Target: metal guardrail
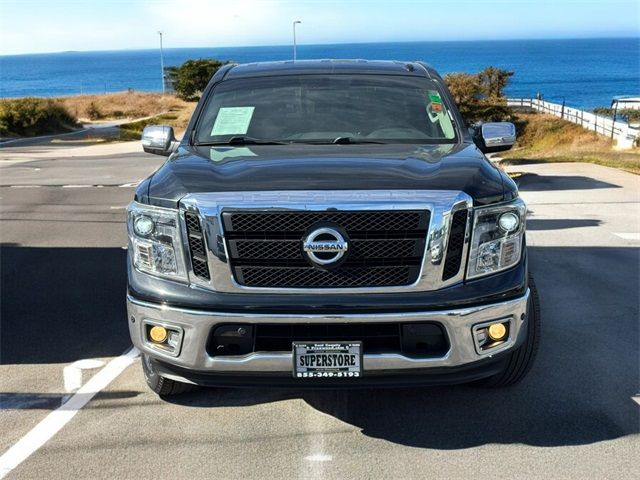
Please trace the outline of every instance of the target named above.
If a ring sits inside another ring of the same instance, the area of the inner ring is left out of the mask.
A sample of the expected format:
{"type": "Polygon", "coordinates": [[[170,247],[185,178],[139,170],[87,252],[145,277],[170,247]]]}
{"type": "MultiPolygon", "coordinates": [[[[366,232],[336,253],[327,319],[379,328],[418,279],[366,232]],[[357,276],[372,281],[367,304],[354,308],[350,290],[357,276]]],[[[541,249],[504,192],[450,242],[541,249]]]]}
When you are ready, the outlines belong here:
{"type": "Polygon", "coordinates": [[[631,148],[640,136],[640,130],[630,127],[627,123],[621,122],[586,111],[542,100],[522,98],[511,98],[506,100],[509,107],[515,107],[528,108],[553,115],[559,117],[602,135],[608,136],[616,141],[618,148],[631,148]]]}

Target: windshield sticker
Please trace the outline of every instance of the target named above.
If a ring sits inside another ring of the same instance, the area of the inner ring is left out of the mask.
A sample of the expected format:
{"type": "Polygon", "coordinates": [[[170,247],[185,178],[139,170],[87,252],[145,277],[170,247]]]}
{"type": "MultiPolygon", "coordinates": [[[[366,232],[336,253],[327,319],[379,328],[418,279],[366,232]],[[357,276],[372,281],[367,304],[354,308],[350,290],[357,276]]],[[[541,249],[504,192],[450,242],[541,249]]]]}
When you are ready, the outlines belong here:
{"type": "Polygon", "coordinates": [[[435,112],[439,112],[443,111],[443,107],[441,97],[436,93],[430,93],[429,98],[431,103],[430,104],[431,110],[435,112]]]}
{"type": "Polygon", "coordinates": [[[223,107],[219,109],[216,119],[211,132],[211,136],[226,135],[244,135],[247,133],[255,108],[252,106],[245,106],[243,107],[223,107]]]}

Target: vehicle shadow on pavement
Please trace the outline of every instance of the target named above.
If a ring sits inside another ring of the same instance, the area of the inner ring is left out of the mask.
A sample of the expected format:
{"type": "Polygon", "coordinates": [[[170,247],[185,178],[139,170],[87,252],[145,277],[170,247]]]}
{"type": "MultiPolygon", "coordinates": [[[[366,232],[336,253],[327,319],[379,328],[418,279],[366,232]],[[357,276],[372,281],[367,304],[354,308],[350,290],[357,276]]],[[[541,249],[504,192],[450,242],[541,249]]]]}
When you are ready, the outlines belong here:
{"type": "Polygon", "coordinates": [[[119,248],[51,248],[23,247],[5,243],[0,246],[0,281],[1,289],[0,316],[0,364],[35,364],[68,363],[79,359],[118,356],[131,346],[126,319],[126,251],[119,248]]]}
{"type": "Polygon", "coordinates": [[[574,228],[593,227],[597,227],[601,225],[602,221],[598,219],[543,219],[527,218],[527,230],[543,231],[544,230],[560,230],[574,228]]]}
{"type": "MultiPolygon", "coordinates": [[[[72,395],[93,397],[94,393],[44,393],[22,392],[0,392],[0,411],[13,410],[52,410],[59,407],[72,395]]],[[[141,392],[129,390],[127,391],[103,391],[98,393],[98,398],[102,400],[114,400],[114,401],[133,398],[141,395],[141,392]]]]}
{"type": "Polygon", "coordinates": [[[621,186],[610,183],[585,176],[571,175],[540,175],[533,173],[526,173],[517,178],[516,182],[519,190],[524,192],[531,191],[548,191],[557,190],[561,191],[572,190],[584,190],[614,188],[622,188],[621,186]]]}
{"type": "Polygon", "coordinates": [[[312,408],[358,428],[365,435],[409,446],[434,449],[462,449],[480,445],[513,443],[547,447],[589,444],[638,433],[640,423],[639,406],[630,398],[638,392],[639,367],[638,362],[638,292],[640,287],[637,268],[640,257],[639,248],[529,247],[530,265],[538,287],[542,304],[542,340],[536,364],[524,381],[508,389],[487,389],[465,386],[401,389],[295,391],[291,390],[239,389],[202,390],[183,397],[166,398],[168,402],[193,407],[239,407],[301,398],[312,408]]]}

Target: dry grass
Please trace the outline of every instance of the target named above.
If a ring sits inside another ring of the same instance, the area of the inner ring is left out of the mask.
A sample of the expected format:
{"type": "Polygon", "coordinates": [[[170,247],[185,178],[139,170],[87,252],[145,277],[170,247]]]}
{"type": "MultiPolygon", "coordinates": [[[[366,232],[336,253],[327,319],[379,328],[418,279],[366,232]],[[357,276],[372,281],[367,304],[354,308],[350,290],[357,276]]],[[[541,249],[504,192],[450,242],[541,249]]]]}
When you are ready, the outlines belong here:
{"type": "Polygon", "coordinates": [[[142,120],[131,122],[120,126],[120,140],[140,140],[143,129],[148,125],[166,125],[174,127],[175,133],[177,138],[181,138],[190,119],[195,103],[189,107],[177,112],[170,112],[166,113],[142,120]]]}
{"type": "Polygon", "coordinates": [[[70,97],[63,97],[58,100],[77,118],[81,121],[112,120],[117,119],[133,119],[152,116],[167,112],[181,112],[186,110],[193,111],[194,104],[181,100],[176,97],[152,93],[147,93],[131,91],[100,95],[82,95],[70,97]]]}
{"type": "Polygon", "coordinates": [[[556,117],[544,114],[518,114],[516,122],[518,130],[518,140],[514,149],[501,155],[505,159],[505,163],[515,165],[527,162],[531,160],[553,162],[581,162],[592,163],[621,169],[640,175],[640,147],[629,150],[619,151],[614,150],[614,142],[608,138],[556,117]]]}

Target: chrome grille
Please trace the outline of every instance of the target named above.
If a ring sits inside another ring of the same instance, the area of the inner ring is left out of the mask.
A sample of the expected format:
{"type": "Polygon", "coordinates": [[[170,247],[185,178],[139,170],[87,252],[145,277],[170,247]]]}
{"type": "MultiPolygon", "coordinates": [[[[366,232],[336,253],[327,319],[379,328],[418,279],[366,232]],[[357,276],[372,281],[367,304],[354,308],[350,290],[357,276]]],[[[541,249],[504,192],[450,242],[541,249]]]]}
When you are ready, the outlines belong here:
{"type": "Polygon", "coordinates": [[[423,258],[430,215],[428,211],[390,211],[329,212],[224,212],[222,216],[230,264],[235,280],[241,285],[255,287],[294,288],[332,288],[398,286],[410,285],[418,279],[423,258]],[[327,223],[337,225],[346,231],[350,248],[345,261],[334,269],[322,269],[311,265],[302,250],[302,239],[309,228],[327,223]]]}

